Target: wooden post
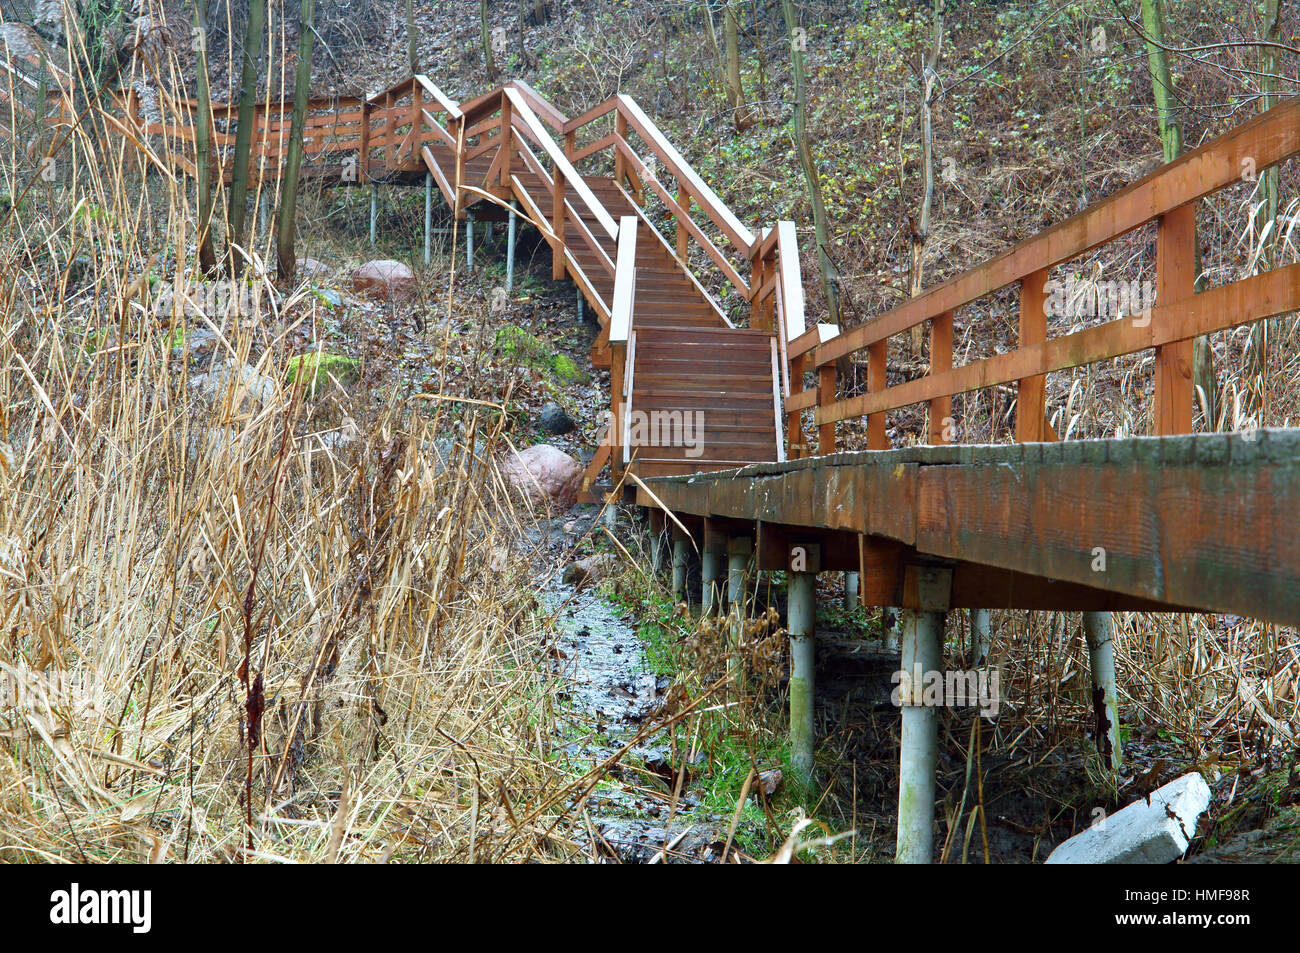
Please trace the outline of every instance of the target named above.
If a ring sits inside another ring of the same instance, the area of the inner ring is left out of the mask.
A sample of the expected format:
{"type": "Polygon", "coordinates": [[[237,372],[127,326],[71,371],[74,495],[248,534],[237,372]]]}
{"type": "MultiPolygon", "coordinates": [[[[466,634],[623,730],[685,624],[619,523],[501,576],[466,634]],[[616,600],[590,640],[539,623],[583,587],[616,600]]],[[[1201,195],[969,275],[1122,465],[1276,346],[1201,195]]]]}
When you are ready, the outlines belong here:
{"type": "MultiPolygon", "coordinates": [[[[1025,347],[1041,343],[1046,340],[1046,295],[1045,286],[1048,280],[1048,272],[1044,270],[1033,273],[1022,280],[1020,291],[1019,324],[1019,347],[1025,347]]],[[[1019,380],[1016,419],[1016,439],[1020,442],[1041,442],[1046,440],[1045,391],[1046,374],[1038,374],[1019,380]]]]}
{"type": "Polygon", "coordinates": [[[385,123],[384,127],[385,135],[385,172],[393,171],[395,165],[396,143],[395,124],[396,111],[394,107],[395,97],[389,92],[385,97],[384,103],[385,123]]]}
{"type": "Polygon", "coordinates": [[[564,174],[554,163],[552,167],[553,185],[552,199],[553,203],[552,226],[556,241],[553,246],[552,275],[553,280],[563,280],[565,276],[564,248],[565,192],[564,174]]]}
{"type": "MultiPolygon", "coordinates": [[[[614,149],[615,183],[620,186],[624,185],[627,179],[627,166],[625,154],[618,147],[616,142],[614,149]]],[[[615,114],[615,133],[619,140],[626,141],[627,135],[627,123],[626,118],[620,108],[615,114]]]]}
{"type": "MultiPolygon", "coordinates": [[[[1161,435],[1192,433],[1194,406],[1193,366],[1193,340],[1184,340],[1155,348],[1155,402],[1153,410],[1154,432],[1161,435]]],[[[1157,249],[1157,302],[1164,306],[1194,295],[1195,271],[1195,203],[1188,203],[1159,218],[1157,249]]]]}
{"type": "Polygon", "coordinates": [[[501,157],[501,169],[499,183],[504,188],[510,188],[512,148],[512,107],[509,97],[503,96],[502,101],[500,137],[498,147],[501,157]]]}
{"type": "MultiPolygon", "coordinates": [[[[868,392],[883,391],[887,386],[887,341],[883,340],[868,345],[868,392]]],[[[886,430],[886,413],[881,412],[868,415],[867,440],[867,448],[873,450],[889,449],[890,445],[886,430]]]]}
{"type": "MultiPolygon", "coordinates": [[[[802,411],[788,411],[786,422],[786,442],[788,458],[795,459],[806,455],[804,447],[805,443],[802,426],[802,411]]],[[[806,355],[799,355],[790,359],[789,375],[791,394],[797,394],[803,390],[806,355]]]]}
{"type": "MultiPolygon", "coordinates": [[[[930,376],[950,371],[952,367],[953,333],[954,312],[950,310],[930,321],[930,376]]],[[[929,431],[929,443],[935,445],[952,443],[948,438],[947,430],[951,420],[951,396],[944,396],[930,399],[928,409],[929,431]]]]}
{"type": "MultiPolygon", "coordinates": [[[[675,241],[677,256],[680,262],[686,265],[689,234],[680,217],[676,221],[675,241]]],[[[677,198],[677,203],[681,210],[681,215],[689,217],[692,198],[684,183],[679,183],[677,198]]]]}
{"type": "Polygon", "coordinates": [[[424,121],[422,112],[423,106],[423,88],[418,81],[413,80],[412,97],[412,126],[410,135],[411,145],[408,151],[408,161],[418,161],[423,140],[424,128],[424,121]]]}
{"type": "Polygon", "coordinates": [[[370,123],[371,119],[371,104],[367,101],[363,101],[361,111],[360,143],[358,159],[357,180],[358,184],[367,181],[369,177],[369,157],[371,137],[370,123]]]}
{"type": "MultiPolygon", "coordinates": [[[[825,407],[834,403],[836,396],[836,365],[832,363],[818,368],[818,407],[825,407]]],[[[820,424],[818,428],[818,455],[825,455],[834,453],[836,449],[836,426],[834,421],[820,424]]]]}
{"type": "Polygon", "coordinates": [[[757,329],[771,332],[775,330],[774,312],[775,292],[764,297],[762,293],[764,286],[775,273],[775,263],[771,255],[762,255],[756,252],[751,269],[751,327],[757,329]]]}

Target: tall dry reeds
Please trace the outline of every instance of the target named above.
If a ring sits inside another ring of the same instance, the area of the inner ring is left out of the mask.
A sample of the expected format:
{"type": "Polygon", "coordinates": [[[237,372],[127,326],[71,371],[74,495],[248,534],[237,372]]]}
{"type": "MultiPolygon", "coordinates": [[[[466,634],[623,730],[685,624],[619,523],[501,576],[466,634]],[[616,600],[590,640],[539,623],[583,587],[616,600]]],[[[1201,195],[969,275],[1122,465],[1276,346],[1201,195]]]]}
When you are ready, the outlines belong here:
{"type": "Polygon", "coordinates": [[[14,208],[0,227],[0,861],[321,861],[546,859],[563,841],[567,783],[546,760],[551,713],[536,649],[541,620],[525,584],[530,566],[507,490],[492,462],[505,414],[449,394],[405,397],[403,387],[342,387],[290,369],[317,341],[315,299],[302,289],[275,289],[267,278],[265,247],[248,249],[251,266],[239,287],[216,286],[195,276],[193,183],[172,173],[159,140],[137,151],[93,101],[75,124],[57,129],[56,176],[47,182],[27,145],[32,127],[12,109],[0,172],[14,208]]]}

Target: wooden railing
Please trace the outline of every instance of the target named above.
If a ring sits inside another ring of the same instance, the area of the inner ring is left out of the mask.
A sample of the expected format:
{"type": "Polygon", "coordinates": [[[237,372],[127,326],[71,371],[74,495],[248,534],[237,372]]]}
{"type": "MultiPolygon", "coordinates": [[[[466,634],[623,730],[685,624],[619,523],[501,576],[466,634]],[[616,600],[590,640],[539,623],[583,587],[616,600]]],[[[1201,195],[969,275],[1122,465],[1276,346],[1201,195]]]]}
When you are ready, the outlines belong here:
{"type": "MultiPolygon", "coordinates": [[[[784,220],[757,236],[734,215],[632,98],[620,94],[562,125],[566,153],[575,166],[603,158],[612,166],[613,177],[639,212],[645,212],[647,191],[658,199],[675,228],[672,244],[678,261],[729,325],[726,310],[692,269],[691,245],[697,246],[749,309],[749,326],[775,334],[780,398],[804,400],[791,392],[796,381],[801,393],[804,357],[791,347],[805,336],[804,297],[795,224],[784,220]],[[648,158],[637,152],[629,138],[634,133],[649,155],[675,181],[675,191],[660,179],[648,158]],[[722,247],[709,236],[710,227],[723,237],[722,247]]],[[[796,413],[787,429],[787,447],[775,447],[778,458],[806,450],[796,413]]],[[[834,326],[822,325],[815,329],[821,340],[828,340],[834,326]]],[[[643,215],[643,223],[653,229],[653,223],[643,215]]]]}
{"type": "Polygon", "coordinates": [[[37,121],[39,111],[35,104],[28,106],[21,101],[20,90],[33,99],[39,99],[43,89],[45,98],[44,119],[49,124],[56,125],[71,121],[73,84],[71,77],[54,64],[34,56],[16,54],[6,45],[0,63],[0,73],[4,76],[0,91],[0,120],[10,125],[19,117],[29,121],[37,121]]]}
{"type": "MultiPolygon", "coordinates": [[[[610,361],[624,379],[614,399],[631,375],[622,373],[636,340],[630,325],[623,339],[612,318],[617,306],[629,307],[634,290],[606,249],[615,246],[621,259],[624,235],[634,248],[637,222],[658,234],[648,212],[647,195],[657,197],[675,227],[671,243],[679,264],[729,327],[727,310],[707,284],[717,274],[748,309],[750,326],[772,332],[776,339],[778,398],[802,402],[802,366],[809,358],[796,344],[806,339],[803,296],[794,224],[783,221],[757,235],[733,214],[632,98],[621,94],[572,120],[523,82],[512,82],[458,105],[424,75],[414,75],[368,97],[314,97],[308,101],[302,155],[322,173],[322,160],[338,159],[341,180],[359,184],[397,173],[427,171],[459,218],[464,216],[476,188],[504,202],[520,195],[525,214],[552,238],[552,276],[574,278],[602,324],[595,353],[618,347],[620,360],[610,361]],[[577,166],[604,159],[637,213],[631,224],[615,222],[577,166]],[[611,301],[604,296],[572,250],[585,248],[616,285],[611,301]],[[514,162],[520,162],[549,190],[552,213],[548,218],[521,182],[514,162]],[[493,163],[482,187],[466,175],[466,163],[493,152],[493,163]],[[691,245],[700,248],[711,275],[701,276],[692,263],[691,245]],[[637,151],[630,137],[640,141],[645,156],[637,151]]],[[[194,174],[197,101],[160,94],[160,120],[144,121],[134,92],[113,92],[114,104],[125,117],[123,128],[137,138],[160,137],[166,159],[186,174],[194,174]]],[[[277,176],[287,156],[292,126],[292,100],[258,102],[254,111],[251,171],[257,177],[277,176]]],[[[238,104],[213,103],[211,171],[226,182],[232,172],[238,104]]],[[[27,79],[17,67],[10,67],[10,90],[27,79]]],[[[618,415],[630,409],[630,389],[618,415]]],[[[790,441],[797,453],[803,438],[790,441]]],[[[779,440],[775,455],[785,456],[779,440]]]]}
{"type": "Polygon", "coordinates": [[[626,438],[630,424],[635,372],[635,340],[634,317],[636,282],[636,236],[639,220],[636,216],[623,216],[619,222],[616,273],[608,335],[611,354],[611,379],[610,386],[612,409],[610,437],[613,446],[622,450],[622,460],[625,467],[630,461],[630,445],[626,438]]]}
{"type": "Polygon", "coordinates": [[[1017,441],[1055,440],[1045,414],[1045,374],[1151,349],[1155,352],[1154,432],[1161,434],[1190,433],[1193,424],[1192,341],[1199,336],[1300,309],[1300,264],[1294,264],[1194,294],[1195,206],[1200,199],[1300,153],[1300,102],[1300,98],[1279,106],[1174,161],[1093,206],[911,300],[835,337],[809,331],[791,347],[792,359],[807,360],[820,376],[816,391],[791,395],[788,411],[814,409],[821,454],[835,451],[835,422],[866,416],[868,449],[887,449],[886,412],[923,402],[927,407],[931,444],[950,442],[945,424],[954,395],[1003,384],[1018,385],[1017,441]],[[1050,339],[1047,335],[1047,285],[1050,269],[1153,221],[1158,226],[1156,304],[1148,310],[1050,339]],[[1013,350],[953,368],[953,320],[955,311],[1011,285],[1020,286],[1019,343],[1013,350]],[[890,386],[886,380],[887,340],[920,325],[929,325],[930,367],[926,376],[890,386]],[[867,393],[847,397],[836,394],[835,362],[865,350],[867,354],[867,393]]]}

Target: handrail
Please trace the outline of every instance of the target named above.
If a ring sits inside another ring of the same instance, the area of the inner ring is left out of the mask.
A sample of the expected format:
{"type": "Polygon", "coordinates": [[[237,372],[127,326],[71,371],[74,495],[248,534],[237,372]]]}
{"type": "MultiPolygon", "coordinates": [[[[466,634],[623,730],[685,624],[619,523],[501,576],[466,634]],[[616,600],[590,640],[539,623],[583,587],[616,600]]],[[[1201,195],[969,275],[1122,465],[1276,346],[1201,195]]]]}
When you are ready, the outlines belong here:
{"type": "Polygon", "coordinates": [[[424,90],[434,97],[442,109],[452,120],[460,120],[463,115],[459,107],[445,95],[439,87],[432,83],[425,74],[417,74],[415,78],[424,90]]]}
{"type": "Polygon", "coordinates": [[[777,223],[775,231],[775,249],[776,253],[778,308],[783,342],[787,344],[799,338],[805,331],[805,303],[800,270],[800,261],[795,224],[791,221],[785,220],[777,223]]]}
{"type": "MultiPolygon", "coordinates": [[[[1190,433],[1194,415],[1192,383],[1181,369],[1191,363],[1191,339],[1300,309],[1300,264],[1278,268],[1196,294],[1194,289],[1195,205],[1201,198],[1239,182],[1243,167],[1259,172],[1300,153],[1300,99],[1272,109],[1153,172],[1085,210],[855,328],[810,348],[820,385],[814,402],[802,393],[787,400],[787,410],[815,408],[815,423],[832,438],[836,421],[867,416],[868,449],[886,449],[885,415],[889,410],[928,402],[931,443],[950,442],[945,421],[954,395],[1001,384],[1018,383],[1016,439],[1024,443],[1056,438],[1046,419],[1045,380],[1047,373],[1109,360],[1148,349],[1155,349],[1153,431],[1161,434],[1190,433]],[[1047,320],[1051,299],[1050,269],[1152,222],[1157,222],[1156,301],[1142,300],[1128,315],[1048,340],[1047,320]],[[1017,348],[958,367],[952,367],[953,314],[959,308],[1018,282],[1020,290],[1020,338],[1017,348]],[[926,376],[890,386],[886,378],[887,337],[928,322],[931,330],[930,368],[926,376]],[[866,348],[868,355],[867,393],[837,399],[834,383],[836,361],[866,348]]],[[[810,353],[804,336],[791,346],[792,361],[810,353]]]]}
{"type": "Polygon", "coordinates": [[[740,222],[673,146],[633,99],[625,94],[617,96],[619,112],[672,173],[679,183],[684,183],[695,200],[735,246],[748,258],[755,242],[754,234],[740,222]]]}
{"type": "Polygon", "coordinates": [[[626,215],[621,217],[619,224],[615,283],[609,330],[609,342],[613,344],[627,342],[632,328],[636,278],[636,236],[638,221],[636,216],[626,215]]]}
{"type": "Polygon", "coordinates": [[[554,130],[562,134],[569,120],[547,100],[539,94],[528,84],[520,80],[515,80],[507,84],[507,88],[513,89],[525,99],[536,114],[554,130]]]}
{"type": "Polygon", "coordinates": [[[1241,180],[1245,167],[1260,171],[1300,151],[1300,97],[1277,106],[1153,172],[1081,212],[1041,232],[976,267],[966,271],[851,330],[816,355],[820,366],[926,321],[932,317],[963,306],[1036,273],[1076,257],[1183,206],[1241,180]]]}
{"type": "Polygon", "coordinates": [[[574,190],[592,212],[601,228],[611,240],[617,240],[618,230],[616,223],[560,149],[546,132],[538,118],[519,91],[506,87],[504,94],[518,116],[526,125],[532,141],[546,152],[564,179],[574,190]]]}

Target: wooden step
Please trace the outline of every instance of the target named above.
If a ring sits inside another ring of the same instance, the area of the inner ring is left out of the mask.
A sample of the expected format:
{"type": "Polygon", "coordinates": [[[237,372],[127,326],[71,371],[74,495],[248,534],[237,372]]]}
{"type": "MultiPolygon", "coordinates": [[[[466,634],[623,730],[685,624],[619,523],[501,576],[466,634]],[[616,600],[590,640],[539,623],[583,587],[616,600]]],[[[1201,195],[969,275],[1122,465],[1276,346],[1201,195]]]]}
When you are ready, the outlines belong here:
{"type": "Polygon", "coordinates": [[[638,356],[633,386],[651,392],[656,391],[679,390],[693,392],[705,383],[710,390],[749,394],[765,394],[771,397],[772,383],[770,374],[765,378],[746,373],[721,373],[708,375],[690,374],[675,368],[664,368],[651,364],[643,366],[638,356]]]}

